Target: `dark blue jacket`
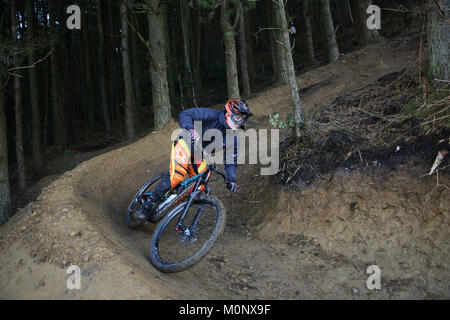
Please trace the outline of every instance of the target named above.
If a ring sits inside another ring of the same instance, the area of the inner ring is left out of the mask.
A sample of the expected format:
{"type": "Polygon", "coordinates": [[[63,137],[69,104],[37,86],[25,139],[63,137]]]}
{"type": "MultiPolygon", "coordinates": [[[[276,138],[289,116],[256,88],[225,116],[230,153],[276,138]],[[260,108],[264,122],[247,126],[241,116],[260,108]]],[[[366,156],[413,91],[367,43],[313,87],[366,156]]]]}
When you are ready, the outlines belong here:
{"type": "MultiPolygon", "coordinates": [[[[217,129],[221,131],[223,136],[223,148],[226,149],[227,147],[226,131],[231,128],[226,124],[225,111],[223,111],[205,108],[192,108],[183,111],[179,115],[179,123],[181,128],[188,130],[194,129],[194,121],[202,121],[202,136],[209,129],[217,129]]],[[[225,169],[228,181],[236,182],[237,152],[238,154],[238,141],[237,136],[232,140],[227,143],[231,145],[234,139],[234,146],[228,146],[233,148],[233,154],[234,164],[226,164],[226,153],[224,150],[224,157],[225,169]]],[[[203,149],[213,141],[203,141],[203,149]]]]}

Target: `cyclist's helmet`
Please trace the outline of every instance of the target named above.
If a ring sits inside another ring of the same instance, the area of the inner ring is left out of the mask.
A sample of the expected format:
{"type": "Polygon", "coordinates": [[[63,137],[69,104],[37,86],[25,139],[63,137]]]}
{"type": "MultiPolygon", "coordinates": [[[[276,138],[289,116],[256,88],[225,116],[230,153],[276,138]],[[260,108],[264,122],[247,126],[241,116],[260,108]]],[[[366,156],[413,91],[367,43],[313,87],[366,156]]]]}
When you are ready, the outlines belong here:
{"type": "Polygon", "coordinates": [[[237,125],[242,126],[243,126],[247,123],[248,119],[252,114],[247,104],[244,100],[238,99],[230,99],[232,100],[228,100],[225,106],[226,112],[226,117],[230,116],[232,121],[237,125]]]}

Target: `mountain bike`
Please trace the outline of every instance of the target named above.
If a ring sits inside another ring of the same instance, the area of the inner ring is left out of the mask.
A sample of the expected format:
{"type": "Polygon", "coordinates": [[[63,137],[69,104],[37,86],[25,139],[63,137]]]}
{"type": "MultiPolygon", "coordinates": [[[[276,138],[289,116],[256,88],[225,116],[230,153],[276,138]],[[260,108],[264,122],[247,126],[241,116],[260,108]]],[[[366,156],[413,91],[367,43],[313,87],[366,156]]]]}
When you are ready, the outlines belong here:
{"type": "Polygon", "coordinates": [[[127,226],[134,229],[148,222],[158,223],[151,240],[149,257],[152,265],[162,272],[177,272],[185,270],[196,264],[208,254],[223,231],[226,223],[226,211],[220,200],[210,194],[212,189],[208,186],[212,172],[217,173],[226,181],[226,175],[219,170],[209,155],[204,152],[203,154],[209,164],[206,171],[180,183],[177,187],[170,191],[157,205],[148,221],[138,220],[133,220],[133,214],[145,201],[165,173],[158,174],[150,179],[139,191],[130,203],[125,216],[125,222],[127,226]]]}

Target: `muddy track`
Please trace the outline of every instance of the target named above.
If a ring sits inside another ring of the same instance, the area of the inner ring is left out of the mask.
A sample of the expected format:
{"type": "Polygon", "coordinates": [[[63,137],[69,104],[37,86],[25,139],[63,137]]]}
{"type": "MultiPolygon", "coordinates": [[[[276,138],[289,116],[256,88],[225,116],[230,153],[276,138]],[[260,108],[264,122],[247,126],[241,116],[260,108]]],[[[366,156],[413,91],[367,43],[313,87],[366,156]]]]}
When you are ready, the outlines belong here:
{"type": "MultiPolygon", "coordinates": [[[[123,222],[124,212],[135,193],[148,178],[168,168],[170,133],[178,127],[173,120],[165,129],[151,134],[137,142],[86,161],[44,189],[40,197],[0,228],[0,298],[39,298],[62,299],[85,298],[214,299],[241,299],[396,298],[449,298],[448,239],[448,204],[440,189],[432,194],[433,203],[427,208],[428,216],[424,217],[423,197],[418,194],[433,187],[433,180],[411,178],[425,169],[419,163],[410,171],[407,166],[398,172],[386,171],[356,173],[352,175],[340,174],[329,184],[315,184],[304,190],[285,190],[273,183],[270,177],[260,177],[258,165],[244,165],[237,168],[241,190],[238,194],[230,194],[219,180],[212,184],[213,194],[220,198],[227,209],[228,219],[225,231],[208,257],[192,269],[176,274],[162,274],[148,263],[148,248],[154,226],[148,225],[136,231],[128,229],[123,222]],[[383,290],[375,292],[365,289],[367,265],[384,262],[386,274],[383,290]],[[66,268],[73,264],[80,265],[82,290],[68,290],[66,286],[66,268]],[[395,225],[400,235],[392,238],[392,243],[382,242],[391,231],[393,221],[397,221],[395,225]],[[426,244],[420,246],[421,238],[417,233],[422,227],[432,235],[423,234],[426,244]],[[392,189],[376,176],[394,181],[392,189]],[[402,188],[409,185],[416,186],[406,194],[402,188]],[[408,213],[415,217],[410,224],[401,224],[408,220],[408,213]],[[366,226],[367,220],[377,227],[372,230],[366,226]]],[[[367,84],[394,70],[400,70],[414,61],[417,40],[410,37],[371,45],[341,58],[338,63],[311,71],[298,77],[306,111],[316,110],[327,105],[339,95],[367,84]]],[[[273,112],[285,115],[290,111],[290,96],[288,87],[277,87],[258,94],[248,101],[256,115],[249,128],[269,128],[268,115],[273,112]]]]}

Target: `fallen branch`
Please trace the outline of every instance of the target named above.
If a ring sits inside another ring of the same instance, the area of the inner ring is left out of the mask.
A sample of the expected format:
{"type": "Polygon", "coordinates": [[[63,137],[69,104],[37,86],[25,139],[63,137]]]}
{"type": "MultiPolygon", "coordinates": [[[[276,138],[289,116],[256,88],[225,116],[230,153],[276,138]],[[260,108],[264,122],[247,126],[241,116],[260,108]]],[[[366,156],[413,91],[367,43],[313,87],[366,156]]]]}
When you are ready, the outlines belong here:
{"type": "Polygon", "coordinates": [[[434,79],[434,81],[442,82],[449,83],[450,83],[450,81],[448,80],[438,79],[434,79]]]}
{"type": "Polygon", "coordinates": [[[425,121],[434,117],[440,113],[441,113],[449,109],[450,107],[450,106],[447,106],[447,107],[439,111],[425,119],[423,120],[425,121]]]}
{"type": "Polygon", "coordinates": [[[287,184],[297,173],[302,167],[301,165],[300,167],[299,167],[295,170],[294,174],[289,177],[286,181],[285,183],[287,184]]]}
{"type": "Polygon", "coordinates": [[[430,120],[421,124],[423,126],[429,123],[441,120],[446,118],[450,116],[450,115],[447,115],[439,118],[430,120]]]}

